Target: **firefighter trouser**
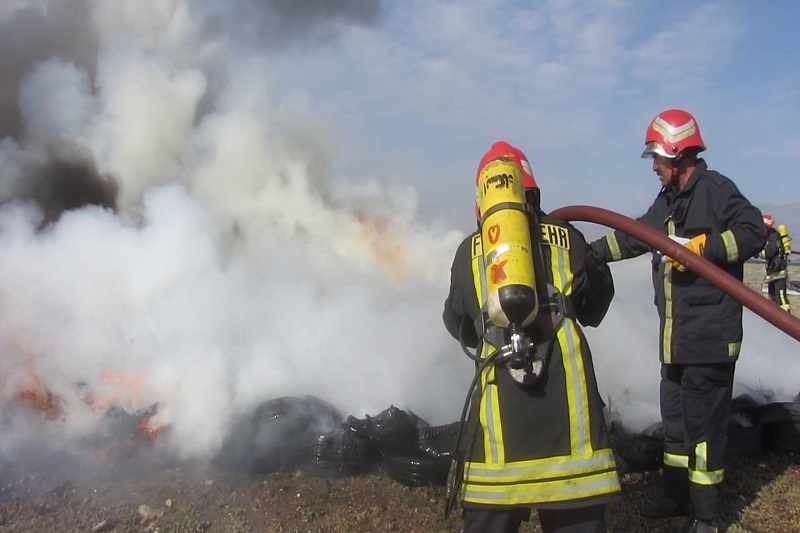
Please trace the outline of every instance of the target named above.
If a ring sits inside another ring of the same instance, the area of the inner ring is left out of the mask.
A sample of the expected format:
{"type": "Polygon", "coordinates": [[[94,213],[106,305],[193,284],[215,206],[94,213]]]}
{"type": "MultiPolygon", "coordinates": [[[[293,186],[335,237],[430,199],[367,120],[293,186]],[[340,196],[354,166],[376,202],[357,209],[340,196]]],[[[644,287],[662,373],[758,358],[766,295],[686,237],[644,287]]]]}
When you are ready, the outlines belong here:
{"type": "Polygon", "coordinates": [[[717,518],[719,486],[723,479],[725,450],[727,442],[727,428],[730,409],[735,363],[689,365],[662,364],[660,390],[660,405],[665,438],[664,443],[664,497],[679,503],[686,501],[687,493],[693,507],[695,519],[710,521],[717,518]]]}
{"type": "Polygon", "coordinates": [[[471,509],[467,508],[462,511],[463,525],[464,523],[463,533],[517,533],[522,522],[529,520],[530,514],[530,508],[504,508],[496,510],[478,509],[471,509]]]}
{"type": "MultiPolygon", "coordinates": [[[[543,533],[606,533],[605,516],[605,505],[595,505],[590,507],[552,510],[538,509],[538,517],[543,533]]],[[[465,509],[462,514],[464,522],[464,528],[463,533],[517,533],[523,521],[529,521],[530,509],[520,508],[493,510],[465,509]]]]}
{"type": "Polygon", "coordinates": [[[786,311],[790,311],[790,305],[787,293],[787,278],[776,279],[768,282],[768,293],[771,300],[779,305],[783,309],[786,311]]]}
{"type": "Polygon", "coordinates": [[[542,509],[538,510],[538,516],[543,533],[606,533],[605,516],[605,505],[596,505],[590,507],[560,510],[546,510],[542,509]]]}

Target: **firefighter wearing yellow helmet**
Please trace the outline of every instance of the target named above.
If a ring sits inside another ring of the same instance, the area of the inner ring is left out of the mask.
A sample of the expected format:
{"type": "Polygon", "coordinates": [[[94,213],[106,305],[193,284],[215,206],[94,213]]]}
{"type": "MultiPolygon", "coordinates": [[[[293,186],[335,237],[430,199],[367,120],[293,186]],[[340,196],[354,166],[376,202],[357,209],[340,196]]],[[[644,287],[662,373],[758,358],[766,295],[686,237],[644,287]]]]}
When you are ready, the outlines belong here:
{"type": "Polygon", "coordinates": [[[589,347],[579,325],[597,326],[603,318],[615,291],[609,269],[596,263],[582,234],[567,222],[547,216],[539,207],[539,191],[524,153],[502,140],[494,144],[480,162],[476,178],[478,229],[457,248],[451,271],[451,288],[444,304],[443,321],[448,331],[465,346],[475,349],[476,376],[467,405],[461,449],[466,457],[456,472],[462,507],[465,533],[516,531],[535,508],[544,532],[588,523],[594,531],[605,531],[604,506],[619,496],[620,486],[606,429],[589,347]]]}

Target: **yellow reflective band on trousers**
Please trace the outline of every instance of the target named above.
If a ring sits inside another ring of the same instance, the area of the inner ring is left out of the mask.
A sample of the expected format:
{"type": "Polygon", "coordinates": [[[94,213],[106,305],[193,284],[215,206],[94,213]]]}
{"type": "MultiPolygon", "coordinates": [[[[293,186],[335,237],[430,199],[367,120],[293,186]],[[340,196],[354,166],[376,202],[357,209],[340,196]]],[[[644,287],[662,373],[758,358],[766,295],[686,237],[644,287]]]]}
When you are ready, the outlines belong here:
{"type": "Polygon", "coordinates": [[[689,458],[687,455],[675,454],[665,452],[663,456],[663,465],[668,466],[679,468],[688,468],[689,458]]]}
{"type": "Polygon", "coordinates": [[[695,469],[689,468],[689,480],[693,483],[701,485],[715,485],[721,483],[724,477],[724,469],[712,471],[708,471],[708,445],[705,441],[695,444],[695,469]]]}
{"type": "MultiPolygon", "coordinates": [[[[664,305],[664,315],[661,341],[662,343],[662,359],[664,363],[672,363],[672,358],[671,349],[672,345],[673,327],[673,304],[672,275],[674,268],[671,262],[667,261],[664,265],[663,270],[663,291],[665,300],[664,305]]],[[[667,222],[667,235],[675,235],[675,226],[674,221],[670,218],[667,222]]]]}
{"type": "MultiPolygon", "coordinates": [[[[554,357],[550,364],[563,364],[565,379],[565,395],[569,416],[569,454],[565,455],[510,462],[506,462],[498,389],[495,383],[495,372],[502,371],[492,365],[483,371],[481,378],[480,418],[484,453],[483,461],[465,461],[462,501],[480,504],[507,505],[568,501],[617,493],[621,491],[613,453],[610,448],[593,450],[589,414],[589,393],[584,378],[584,356],[580,333],[573,318],[566,318],[557,332],[556,341],[562,357],[554,357]]],[[[569,251],[552,245],[550,267],[554,286],[568,297],[572,292],[572,277],[569,251]]],[[[476,290],[482,307],[485,300],[485,290],[476,290]]],[[[484,357],[494,348],[484,342],[484,357]]],[[[473,260],[473,273],[477,274],[476,266],[473,260]]]]}
{"type": "Polygon", "coordinates": [[[724,244],[726,252],[726,256],[727,262],[731,263],[738,262],[740,256],[737,242],[735,236],[731,230],[726,230],[720,235],[724,244]]]}

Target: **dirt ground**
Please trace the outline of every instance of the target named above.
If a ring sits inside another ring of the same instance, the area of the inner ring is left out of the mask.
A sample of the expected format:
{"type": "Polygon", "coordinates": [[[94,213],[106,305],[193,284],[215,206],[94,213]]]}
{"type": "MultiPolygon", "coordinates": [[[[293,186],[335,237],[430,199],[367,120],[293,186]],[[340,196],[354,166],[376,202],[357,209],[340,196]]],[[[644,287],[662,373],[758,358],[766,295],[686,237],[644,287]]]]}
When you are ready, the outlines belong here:
{"type": "MultiPolygon", "coordinates": [[[[211,532],[226,533],[271,532],[277,533],[380,532],[428,533],[461,531],[458,509],[446,520],[443,515],[445,492],[440,486],[408,488],[379,470],[366,475],[334,478],[313,476],[301,469],[291,472],[254,476],[238,476],[208,468],[144,461],[126,460],[127,469],[113,468],[105,462],[96,462],[80,476],[55,475],[56,469],[32,471],[17,464],[0,464],[0,533],[132,533],[136,532],[189,533],[211,532]]],[[[800,531],[800,457],[792,454],[765,452],[754,457],[731,458],[723,491],[723,519],[726,530],[733,533],[786,533],[800,531]]],[[[681,522],[677,519],[655,523],[642,521],[635,510],[643,503],[656,500],[660,490],[659,471],[622,475],[624,498],[607,509],[608,530],[612,532],[676,532],[681,522]]],[[[747,265],[747,282],[755,288],[763,277],[763,265],[747,265]]],[[[522,532],[540,531],[534,514],[531,522],[523,526],[522,532]]],[[[793,314],[800,312],[800,297],[792,297],[793,314]]],[[[800,279],[800,266],[793,266],[792,279],[800,279]]]]}
{"type": "MultiPolygon", "coordinates": [[[[275,474],[235,479],[221,473],[173,467],[157,471],[145,471],[123,478],[105,475],[71,482],[54,483],[42,476],[19,473],[4,475],[0,490],[0,531],[34,533],[57,532],[154,532],[169,533],[216,532],[235,533],[256,532],[293,533],[354,532],[396,532],[419,533],[461,531],[457,510],[447,521],[443,516],[444,490],[440,487],[407,488],[379,472],[364,476],[330,479],[310,476],[300,472],[275,474]]],[[[723,499],[725,524],[729,532],[800,532],[800,458],[794,455],[769,453],[759,457],[731,460],[723,499]]],[[[655,500],[659,493],[659,472],[623,475],[623,500],[610,506],[607,515],[609,532],[659,532],[676,531],[682,521],[676,519],[655,523],[645,522],[635,513],[638,505],[655,500]]],[[[532,522],[524,525],[522,532],[540,531],[534,515],[532,522]]]]}

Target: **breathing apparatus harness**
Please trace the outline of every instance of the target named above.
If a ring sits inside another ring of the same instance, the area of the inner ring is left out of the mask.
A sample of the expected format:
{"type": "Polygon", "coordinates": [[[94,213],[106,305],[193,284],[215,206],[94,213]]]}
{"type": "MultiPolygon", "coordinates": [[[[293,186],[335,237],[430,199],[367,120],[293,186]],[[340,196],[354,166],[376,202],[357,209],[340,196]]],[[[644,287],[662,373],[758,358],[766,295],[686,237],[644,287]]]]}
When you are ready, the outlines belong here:
{"type": "MultiPolygon", "coordinates": [[[[476,416],[472,426],[465,431],[469,410],[482,373],[492,364],[506,367],[514,381],[521,387],[529,387],[536,383],[545,371],[555,343],[556,332],[566,316],[575,317],[574,308],[569,300],[555,287],[546,281],[540,225],[539,191],[537,187],[522,192],[522,201],[513,201],[498,202],[485,210],[479,221],[482,241],[488,236],[485,228],[493,215],[503,210],[511,210],[522,214],[527,233],[529,250],[530,283],[536,300],[534,313],[535,317],[525,322],[525,326],[533,324],[532,332],[537,334],[535,339],[529,337],[519,320],[509,321],[504,328],[492,322],[489,298],[484,303],[479,316],[472,325],[463,316],[459,328],[459,339],[463,352],[476,363],[476,370],[468,389],[462,410],[457,437],[447,481],[444,516],[448,518],[458,499],[463,480],[466,451],[462,449],[463,441],[471,442],[479,420],[476,416]],[[471,353],[464,340],[464,327],[469,325],[482,334],[475,354],[471,353]],[[480,352],[485,342],[495,347],[485,358],[480,358],[480,352]],[[545,302],[541,307],[539,301],[545,302]]],[[[482,249],[481,272],[488,270],[498,256],[492,256],[492,250],[482,249]]],[[[526,313],[512,309],[517,319],[526,313]]],[[[511,294],[508,298],[519,300],[519,294],[511,294]]],[[[512,247],[506,247],[503,253],[509,252],[512,247]]]]}

